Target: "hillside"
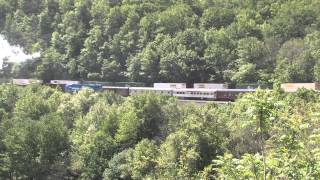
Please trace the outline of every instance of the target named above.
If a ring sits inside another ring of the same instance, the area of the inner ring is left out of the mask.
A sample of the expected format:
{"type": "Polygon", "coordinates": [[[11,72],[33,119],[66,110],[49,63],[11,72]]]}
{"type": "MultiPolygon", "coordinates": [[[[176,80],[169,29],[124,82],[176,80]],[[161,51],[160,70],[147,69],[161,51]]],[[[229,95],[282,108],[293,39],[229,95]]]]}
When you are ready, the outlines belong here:
{"type": "Polygon", "coordinates": [[[59,180],[63,179],[78,180],[109,180],[174,179],[181,180],[188,179],[193,180],[228,179],[318,179],[320,175],[320,143],[319,118],[320,97],[319,93],[303,90],[293,93],[284,93],[278,90],[259,90],[254,93],[243,96],[234,103],[220,105],[209,103],[201,107],[193,106],[179,106],[176,99],[168,96],[161,96],[151,93],[141,94],[123,98],[111,93],[95,93],[89,90],[83,90],[76,94],[65,93],[45,86],[31,86],[23,88],[10,85],[0,85],[0,179],[28,179],[41,180],[46,179],[59,180]]]}
{"type": "Polygon", "coordinates": [[[263,84],[276,81],[287,82],[304,82],[319,81],[320,77],[320,1],[316,0],[268,0],[263,1],[251,0],[170,0],[157,1],[143,0],[0,0],[0,30],[12,44],[18,44],[26,48],[28,52],[41,52],[41,58],[33,62],[29,61],[21,65],[26,67],[15,68],[14,76],[22,76],[37,77],[43,79],[75,79],[113,81],[170,82],[227,82],[232,84],[249,83],[259,83],[263,84]]]}

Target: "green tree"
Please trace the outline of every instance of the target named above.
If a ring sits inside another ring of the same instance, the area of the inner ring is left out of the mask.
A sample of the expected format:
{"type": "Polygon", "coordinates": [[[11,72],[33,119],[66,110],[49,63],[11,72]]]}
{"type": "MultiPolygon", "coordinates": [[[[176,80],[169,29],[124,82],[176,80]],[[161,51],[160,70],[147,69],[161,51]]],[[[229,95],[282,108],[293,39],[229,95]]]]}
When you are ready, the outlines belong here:
{"type": "Polygon", "coordinates": [[[231,79],[240,83],[246,83],[255,82],[259,81],[257,80],[262,78],[258,76],[261,76],[261,70],[264,71],[268,71],[267,67],[268,68],[272,69],[272,64],[269,63],[271,62],[268,58],[267,60],[268,50],[263,43],[256,38],[251,37],[239,40],[237,49],[236,49],[238,57],[236,61],[236,65],[237,69],[233,77],[231,79]]]}
{"type": "Polygon", "coordinates": [[[235,15],[233,11],[229,9],[225,8],[216,7],[212,7],[212,8],[205,9],[205,10],[201,18],[201,24],[204,28],[208,29],[211,28],[217,28],[226,27],[231,24],[234,20],[235,19],[235,15]]]}
{"type": "Polygon", "coordinates": [[[308,52],[307,47],[303,39],[295,39],[295,40],[291,40],[283,44],[281,48],[278,53],[277,60],[277,67],[275,71],[276,75],[281,82],[309,82],[313,81],[313,72],[315,64],[315,62],[310,53],[308,52]]]}
{"type": "Polygon", "coordinates": [[[19,99],[16,103],[15,109],[14,112],[15,116],[16,116],[23,119],[38,120],[44,115],[50,112],[50,109],[48,104],[45,100],[45,99],[35,94],[31,93],[27,93],[27,95],[19,99]]]}
{"type": "Polygon", "coordinates": [[[41,179],[53,175],[57,170],[55,167],[55,163],[64,161],[63,153],[64,155],[68,148],[68,139],[67,132],[62,120],[57,115],[48,115],[42,117],[39,121],[20,119],[18,119],[12,123],[12,127],[8,130],[6,132],[4,143],[6,149],[5,154],[5,160],[3,166],[6,168],[10,178],[32,178],[41,179]]]}
{"type": "Polygon", "coordinates": [[[132,178],[134,179],[151,178],[155,178],[155,174],[156,158],[158,154],[158,147],[156,146],[154,141],[151,141],[145,139],[141,141],[136,145],[132,155],[133,156],[131,164],[132,172],[132,178]]]}

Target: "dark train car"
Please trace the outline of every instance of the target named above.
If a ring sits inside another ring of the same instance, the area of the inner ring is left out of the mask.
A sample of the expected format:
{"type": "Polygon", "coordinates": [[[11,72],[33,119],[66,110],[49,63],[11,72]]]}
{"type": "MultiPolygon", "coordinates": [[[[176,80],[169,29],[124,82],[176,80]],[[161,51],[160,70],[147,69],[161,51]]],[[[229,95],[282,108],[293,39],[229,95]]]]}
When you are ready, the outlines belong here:
{"type": "Polygon", "coordinates": [[[146,87],[146,83],[140,82],[115,82],[114,81],[113,86],[122,87],[146,87]]]}
{"type": "Polygon", "coordinates": [[[120,95],[125,97],[129,96],[129,88],[127,87],[119,87],[107,86],[103,86],[102,89],[103,91],[112,92],[113,92],[120,95]]]}
{"type": "Polygon", "coordinates": [[[255,92],[255,89],[218,89],[220,90],[216,90],[216,100],[221,101],[219,100],[224,101],[233,101],[241,94],[246,93],[255,92]]]}

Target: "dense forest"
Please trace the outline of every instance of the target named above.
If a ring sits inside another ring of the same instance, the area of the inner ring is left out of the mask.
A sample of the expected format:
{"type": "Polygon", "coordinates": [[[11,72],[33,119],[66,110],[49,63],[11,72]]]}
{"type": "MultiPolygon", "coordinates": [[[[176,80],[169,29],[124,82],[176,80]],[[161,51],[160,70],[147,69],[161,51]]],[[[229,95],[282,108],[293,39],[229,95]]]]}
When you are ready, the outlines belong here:
{"type": "Polygon", "coordinates": [[[35,180],[50,179],[54,180],[67,179],[99,180],[118,179],[258,179],[318,179],[320,175],[320,96],[318,92],[302,89],[293,93],[281,92],[279,82],[307,82],[320,81],[320,0],[86,0],[0,0],[0,33],[12,44],[21,46],[29,53],[40,52],[41,56],[16,65],[6,59],[0,72],[0,78],[37,78],[45,80],[60,79],[110,81],[132,81],[148,83],[161,82],[221,82],[235,85],[252,83],[274,85],[272,90],[261,90],[243,95],[233,103],[220,104],[210,103],[200,107],[191,104],[183,106],[175,98],[147,93],[124,98],[112,93],[96,92],[86,89],[74,94],[65,93],[58,89],[37,85],[22,88],[10,84],[0,85],[0,179],[31,179],[35,180]]]}
{"type": "Polygon", "coordinates": [[[306,179],[318,179],[320,175],[320,133],[319,129],[320,119],[319,113],[320,103],[320,95],[313,91],[301,90],[295,93],[283,93],[276,86],[273,91],[259,90],[255,93],[245,95],[234,103],[222,105],[210,104],[200,107],[190,105],[184,106],[177,105],[176,99],[165,96],[157,96],[153,94],[144,94],[123,98],[111,93],[95,93],[89,90],[84,90],[76,94],[68,94],[48,87],[38,86],[33,86],[22,88],[11,85],[1,85],[0,91],[0,179],[57,179],[106,179],[240,179],[306,179]]]}
{"type": "Polygon", "coordinates": [[[0,31],[10,43],[22,45],[27,52],[41,52],[40,58],[15,66],[5,63],[7,68],[2,76],[26,77],[37,77],[45,80],[52,79],[65,79],[115,81],[131,81],[151,83],[156,82],[226,82],[230,84],[252,83],[267,84],[277,81],[284,82],[305,82],[320,81],[320,0],[163,0],[159,1],[147,0],[0,0],[0,31]]]}

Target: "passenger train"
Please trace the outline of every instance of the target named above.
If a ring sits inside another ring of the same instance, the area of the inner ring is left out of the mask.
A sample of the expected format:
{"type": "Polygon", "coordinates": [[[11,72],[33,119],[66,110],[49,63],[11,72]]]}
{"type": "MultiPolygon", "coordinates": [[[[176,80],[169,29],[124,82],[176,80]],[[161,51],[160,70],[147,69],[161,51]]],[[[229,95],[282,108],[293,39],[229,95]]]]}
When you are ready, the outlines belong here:
{"type": "MultiPolygon", "coordinates": [[[[53,80],[47,84],[54,87],[58,86],[66,92],[74,93],[79,91],[84,88],[88,88],[93,90],[97,92],[100,91],[104,91],[113,92],[120,95],[125,97],[133,95],[140,94],[147,92],[152,92],[156,94],[161,94],[176,97],[180,99],[201,100],[224,101],[234,101],[239,94],[255,92],[255,89],[226,89],[228,88],[225,84],[203,83],[198,83],[194,84],[194,88],[186,88],[186,83],[155,83],[153,87],[127,87],[113,86],[109,86],[101,85],[106,83],[92,82],[86,82],[63,80],[53,80]]],[[[24,86],[30,84],[42,83],[38,80],[24,79],[15,79],[11,82],[14,84],[24,86]]],[[[124,86],[131,86],[132,83],[128,84],[124,84],[124,86]]]]}
{"type": "MultiPolygon", "coordinates": [[[[89,88],[95,91],[110,91],[126,97],[131,95],[140,94],[146,92],[153,92],[157,94],[164,94],[170,96],[174,96],[181,99],[208,100],[213,100],[217,101],[221,100],[226,101],[233,101],[237,98],[239,94],[255,92],[255,89],[228,89],[228,86],[225,84],[209,83],[197,83],[193,84],[193,88],[187,88],[185,83],[154,83],[154,87],[142,87],[146,84],[139,82],[106,82],[84,81],[56,80],[52,80],[48,83],[44,83],[42,80],[34,79],[14,79],[10,82],[15,85],[24,86],[34,84],[43,84],[48,85],[52,87],[59,87],[66,92],[70,92],[72,93],[80,91],[83,88],[89,88]]],[[[299,89],[303,88],[320,92],[320,83],[285,83],[281,84],[281,88],[286,92],[295,92],[299,89]]]]}
{"type": "Polygon", "coordinates": [[[103,86],[102,88],[104,92],[105,91],[113,92],[117,94],[121,95],[125,97],[133,95],[140,94],[147,92],[152,92],[156,94],[161,94],[176,97],[180,99],[201,100],[224,101],[234,101],[237,97],[239,95],[245,93],[250,93],[255,92],[255,89],[199,89],[189,88],[181,89],[163,88],[141,87],[119,87],[103,86]]]}

